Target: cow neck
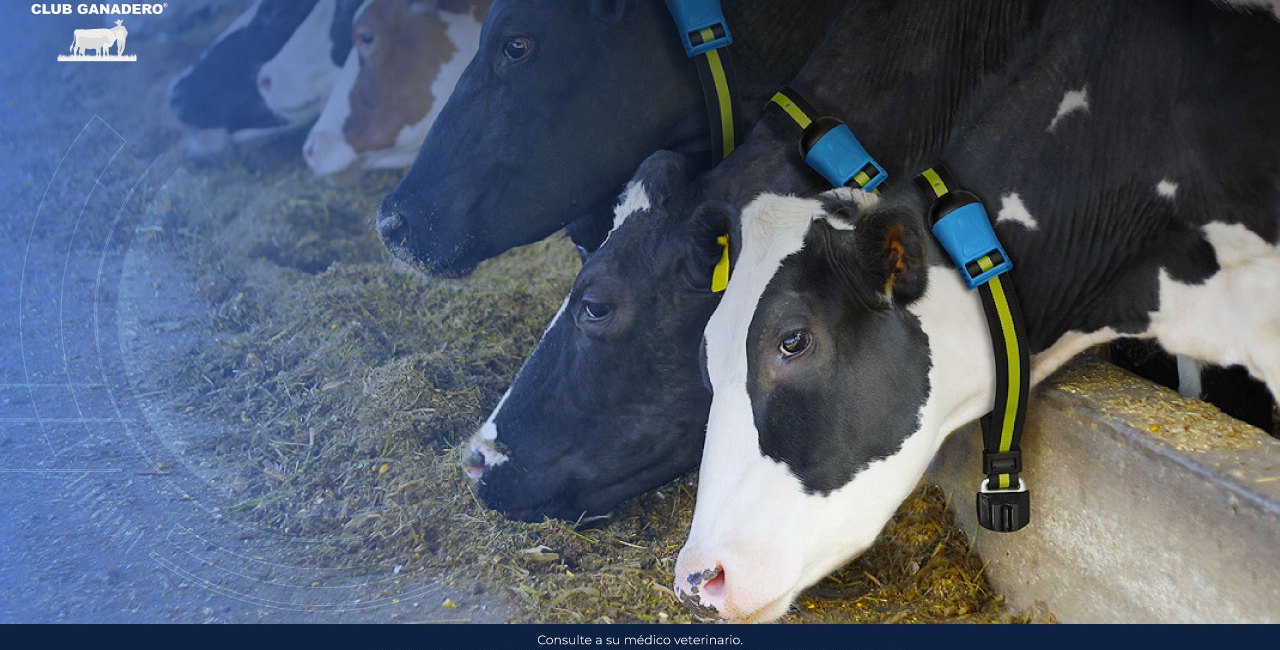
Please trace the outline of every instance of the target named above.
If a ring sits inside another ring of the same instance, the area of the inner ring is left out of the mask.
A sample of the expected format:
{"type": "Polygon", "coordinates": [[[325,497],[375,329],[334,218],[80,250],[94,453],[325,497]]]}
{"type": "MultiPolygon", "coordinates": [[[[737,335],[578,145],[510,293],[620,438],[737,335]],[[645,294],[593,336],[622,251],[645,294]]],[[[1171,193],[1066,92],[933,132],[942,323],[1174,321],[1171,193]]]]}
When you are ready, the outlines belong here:
{"type": "Polygon", "coordinates": [[[769,87],[790,76],[803,62],[796,53],[806,52],[805,44],[813,42],[827,29],[833,2],[790,3],[786,2],[757,2],[741,15],[726,16],[719,0],[665,0],[676,27],[676,35],[688,57],[696,67],[708,117],[710,141],[710,162],[713,167],[733,152],[742,139],[744,124],[754,122],[758,115],[756,105],[761,89],[758,83],[745,84],[735,71],[735,61],[741,55],[748,73],[744,78],[748,80],[765,79],[769,87]],[[742,97],[753,107],[744,112],[742,97]]]}
{"type": "Polygon", "coordinates": [[[746,124],[754,124],[763,111],[765,102],[779,86],[796,75],[840,16],[849,9],[847,0],[806,0],[800,3],[793,0],[727,0],[724,4],[726,18],[732,26],[736,45],[734,49],[735,65],[740,75],[738,92],[742,101],[746,124]]]}
{"type": "MultiPolygon", "coordinates": [[[[1024,3],[983,3],[981,11],[969,11],[968,3],[932,3],[925,0],[865,0],[853,4],[827,25],[832,34],[857,34],[857,38],[827,38],[787,85],[826,114],[840,116],[889,170],[917,170],[933,162],[972,116],[982,114],[999,95],[987,80],[1018,65],[1034,48],[1027,47],[1043,24],[1042,10],[1024,3]],[[877,17],[876,29],[866,29],[868,15],[877,17]],[[988,34],[984,39],[963,38],[974,32],[988,34]],[[921,46],[918,35],[929,35],[928,46],[921,46]],[[920,78],[937,79],[938,84],[921,83],[920,78]]],[[[742,208],[761,193],[810,195],[828,187],[796,154],[794,131],[780,120],[762,119],[734,156],[710,171],[699,182],[701,194],[742,208]]],[[[767,88],[742,89],[744,112],[765,107],[784,81],[767,88]]],[[[739,72],[746,68],[745,55],[756,50],[756,44],[739,48],[739,72]]],[[[754,19],[778,19],[766,10],[754,19]]],[[[743,74],[755,81],[768,76],[743,74]]],[[[748,31],[735,23],[738,35],[748,31]]]]}
{"type": "Polygon", "coordinates": [[[677,35],[686,54],[696,67],[707,111],[709,127],[711,166],[732,154],[741,137],[742,129],[741,110],[735,92],[737,81],[733,71],[731,49],[733,36],[718,0],[665,0],[677,28],[677,35]]]}

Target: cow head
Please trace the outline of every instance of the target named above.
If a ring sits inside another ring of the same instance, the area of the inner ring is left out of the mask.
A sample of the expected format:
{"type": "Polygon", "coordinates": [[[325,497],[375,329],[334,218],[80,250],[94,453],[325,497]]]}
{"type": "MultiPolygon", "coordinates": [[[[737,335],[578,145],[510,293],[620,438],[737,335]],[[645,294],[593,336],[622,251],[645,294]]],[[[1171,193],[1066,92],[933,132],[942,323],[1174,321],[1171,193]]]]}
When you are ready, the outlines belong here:
{"type": "Polygon", "coordinates": [[[356,15],[350,36],[355,52],[350,56],[329,101],[303,147],[305,160],[318,175],[336,174],[361,161],[366,168],[408,167],[466,65],[476,53],[482,18],[489,4],[488,0],[455,0],[448,2],[421,0],[372,0],[356,15]]]}
{"type": "Polygon", "coordinates": [[[706,119],[695,66],[686,59],[663,3],[620,0],[590,0],[568,3],[558,0],[497,0],[485,19],[478,50],[430,131],[415,162],[398,188],[385,199],[377,222],[380,235],[393,252],[435,274],[467,274],[480,260],[551,234],[576,217],[608,203],[646,155],[666,146],[705,141],[706,119]]]}
{"type": "Polygon", "coordinates": [[[701,618],[746,621],[770,620],[782,615],[798,592],[868,548],[924,472],[945,433],[991,407],[994,368],[979,299],[965,290],[954,269],[926,267],[927,242],[920,210],[877,205],[876,197],[840,189],[818,201],[765,195],[746,207],[742,217],[742,248],[725,296],[706,327],[707,369],[713,392],[694,521],[675,570],[677,595],[701,618]]]}
{"type": "Polygon", "coordinates": [[[661,485],[695,466],[699,455],[710,396],[701,379],[698,361],[702,329],[720,297],[710,290],[712,273],[724,250],[716,240],[733,229],[733,214],[724,204],[709,204],[689,214],[672,203],[687,183],[687,164],[679,155],[659,151],[641,166],[616,212],[615,227],[602,247],[587,258],[566,302],[501,402],[468,444],[463,464],[485,502],[509,517],[534,521],[548,515],[568,519],[605,513],[621,501],[661,485]]]}
{"type": "Polygon", "coordinates": [[[169,101],[176,118],[190,131],[186,144],[196,153],[211,153],[223,147],[231,135],[241,139],[270,132],[308,120],[317,113],[338,69],[332,58],[340,53],[329,49],[330,40],[324,29],[344,22],[349,33],[354,0],[258,0],[210,45],[195,64],[176,78],[170,86],[169,101]],[[270,63],[288,53],[292,62],[270,63]]]}
{"type": "Polygon", "coordinates": [[[314,9],[296,29],[276,55],[262,65],[257,77],[257,88],[268,108],[293,124],[301,123],[318,115],[336,80],[343,61],[334,61],[331,57],[330,30],[334,23],[337,0],[319,0],[314,9]]]}

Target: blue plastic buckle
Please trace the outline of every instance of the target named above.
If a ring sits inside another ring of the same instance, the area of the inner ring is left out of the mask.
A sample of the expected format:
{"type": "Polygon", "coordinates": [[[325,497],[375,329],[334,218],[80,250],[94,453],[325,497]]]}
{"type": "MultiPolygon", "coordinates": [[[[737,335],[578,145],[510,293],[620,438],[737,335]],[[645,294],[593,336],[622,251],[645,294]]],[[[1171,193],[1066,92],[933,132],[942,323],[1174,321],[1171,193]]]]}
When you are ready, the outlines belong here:
{"type": "Polygon", "coordinates": [[[887,179],[887,173],[881,165],[873,159],[846,124],[841,123],[824,135],[812,145],[805,157],[806,163],[830,182],[833,187],[845,187],[861,172],[866,170],[870,179],[860,187],[863,191],[872,192],[887,179]]]}
{"type": "Polygon", "coordinates": [[[721,7],[719,0],[666,0],[666,4],[677,26],[683,46],[689,58],[732,44],[733,39],[721,7]],[[722,34],[704,42],[695,42],[703,30],[708,29],[716,30],[717,26],[722,34]]]}
{"type": "Polygon", "coordinates": [[[986,283],[995,277],[1012,269],[1012,262],[999,241],[983,204],[975,201],[961,206],[942,216],[933,226],[932,232],[959,269],[967,287],[972,290],[986,283]],[[980,258],[998,253],[999,261],[989,270],[975,274],[971,268],[980,258]]]}

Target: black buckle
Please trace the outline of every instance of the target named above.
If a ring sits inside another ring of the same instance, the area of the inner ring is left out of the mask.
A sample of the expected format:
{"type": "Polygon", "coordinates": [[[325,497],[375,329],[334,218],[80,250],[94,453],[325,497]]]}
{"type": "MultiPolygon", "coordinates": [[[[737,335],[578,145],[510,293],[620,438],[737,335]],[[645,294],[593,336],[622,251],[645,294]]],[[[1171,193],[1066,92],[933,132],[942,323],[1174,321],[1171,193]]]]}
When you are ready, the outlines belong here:
{"type": "Polygon", "coordinates": [[[982,474],[988,476],[995,476],[1001,474],[1019,474],[1023,472],[1021,450],[1015,449],[1007,452],[983,451],[982,474]]]}
{"type": "Polygon", "coordinates": [[[988,480],[984,480],[978,493],[976,502],[978,521],[983,528],[997,532],[1014,532],[1024,527],[1030,522],[1030,500],[1025,481],[1019,479],[1017,489],[993,490],[988,487],[988,480]]]}

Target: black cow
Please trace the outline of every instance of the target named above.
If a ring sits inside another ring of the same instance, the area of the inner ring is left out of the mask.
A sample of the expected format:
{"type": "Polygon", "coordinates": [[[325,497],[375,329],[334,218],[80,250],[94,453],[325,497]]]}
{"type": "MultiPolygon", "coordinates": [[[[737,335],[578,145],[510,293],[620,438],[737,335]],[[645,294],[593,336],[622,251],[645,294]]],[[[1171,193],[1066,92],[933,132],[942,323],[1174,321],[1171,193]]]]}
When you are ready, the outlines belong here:
{"type": "MultiPolygon", "coordinates": [[[[917,134],[945,143],[929,162],[947,164],[963,187],[984,197],[1002,242],[1016,265],[1010,280],[1022,302],[1035,383],[1086,347],[1124,337],[1153,338],[1171,352],[1221,364],[1240,364],[1280,395],[1280,300],[1280,200],[1280,26],[1269,19],[1235,15],[1204,2],[1044,2],[1003,75],[983,80],[978,102],[950,104],[965,118],[959,129],[919,121],[917,134]]],[[[746,206],[740,220],[741,249],[726,294],[706,328],[707,368],[713,391],[694,522],[675,569],[677,594],[701,617],[751,621],[776,619],[800,591],[867,548],[916,484],[947,434],[992,409],[997,372],[982,304],[929,234],[923,201],[905,181],[878,198],[844,190],[826,201],[767,195],[746,206]]],[[[884,43],[883,60],[931,73],[926,82],[946,101],[957,88],[956,71],[928,65],[930,46],[884,43]]],[[[973,14],[974,27],[999,13],[973,14]]]]}
{"type": "MultiPolygon", "coordinates": [[[[663,148],[694,154],[699,162],[710,159],[708,118],[695,64],[687,59],[666,6],[657,0],[497,0],[486,17],[479,50],[433,126],[412,168],[381,208],[377,227],[390,250],[434,273],[454,276],[468,274],[477,263],[516,246],[543,239],[583,214],[596,215],[569,228],[574,240],[592,250],[609,230],[609,204],[646,155],[663,148]]],[[[731,47],[742,111],[749,126],[776,87],[794,75],[827,30],[829,21],[844,5],[844,0],[730,0],[723,3],[735,42],[731,47]]]]}

